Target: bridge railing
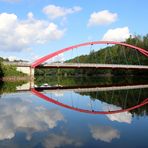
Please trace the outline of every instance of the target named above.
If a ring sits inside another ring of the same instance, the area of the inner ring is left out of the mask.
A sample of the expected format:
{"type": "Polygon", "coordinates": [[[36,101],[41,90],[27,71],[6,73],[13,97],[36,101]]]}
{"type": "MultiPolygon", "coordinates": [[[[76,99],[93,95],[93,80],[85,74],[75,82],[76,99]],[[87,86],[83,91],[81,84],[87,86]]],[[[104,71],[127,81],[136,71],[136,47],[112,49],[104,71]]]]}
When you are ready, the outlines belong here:
{"type": "Polygon", "coordinates": [[[50,64],[46,64],[42,65],[42,67],[46,67],[53,68],[51,67],[59,68],[57,67],[61,68],[64,67],[66,68],[71,67],[75,68],[73,67],[78,68],[76,67],[85,68],[122,68],[127,69],[129,68],[130,70],[130,68],[137,69],[135,68],[140,69],[148,69],[148,66],[144,65],[129,65],[113,64],[96,64],[90,63],[92,64],[86,63],[48,63],[50,64]]]}

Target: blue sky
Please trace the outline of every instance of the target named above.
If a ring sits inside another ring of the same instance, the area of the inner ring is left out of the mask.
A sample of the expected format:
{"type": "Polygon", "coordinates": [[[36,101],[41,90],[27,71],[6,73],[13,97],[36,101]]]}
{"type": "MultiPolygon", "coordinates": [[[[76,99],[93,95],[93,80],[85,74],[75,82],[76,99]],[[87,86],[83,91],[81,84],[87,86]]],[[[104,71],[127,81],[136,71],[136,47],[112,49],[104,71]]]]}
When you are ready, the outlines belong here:
{"type": "Polygon", "coordinates": [[[0,57],[6,57],[22,59],[26,59],[32,61],[39,57],[43,56],[59,49],[80,43],[89,41],[104,40],[124,41],[130,35],[144,35],[148,33],[148,23],[147,19],[148,9],[147,10],[148,0],[119,0],[95,0],[91,1],[81,0],[0,0],[0,57]]]}

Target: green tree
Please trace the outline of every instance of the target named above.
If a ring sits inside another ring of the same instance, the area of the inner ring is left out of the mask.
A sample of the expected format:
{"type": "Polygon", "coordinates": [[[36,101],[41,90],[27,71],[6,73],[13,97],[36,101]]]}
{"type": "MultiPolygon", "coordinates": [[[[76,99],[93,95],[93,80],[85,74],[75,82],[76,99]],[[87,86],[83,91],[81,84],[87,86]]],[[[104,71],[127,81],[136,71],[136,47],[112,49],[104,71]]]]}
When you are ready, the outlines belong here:
{"type": "Polygon", "coordinates": [[[2,68],[2,62],[0,60],[0,77],[3,77],[4,74],[2,68]]]}

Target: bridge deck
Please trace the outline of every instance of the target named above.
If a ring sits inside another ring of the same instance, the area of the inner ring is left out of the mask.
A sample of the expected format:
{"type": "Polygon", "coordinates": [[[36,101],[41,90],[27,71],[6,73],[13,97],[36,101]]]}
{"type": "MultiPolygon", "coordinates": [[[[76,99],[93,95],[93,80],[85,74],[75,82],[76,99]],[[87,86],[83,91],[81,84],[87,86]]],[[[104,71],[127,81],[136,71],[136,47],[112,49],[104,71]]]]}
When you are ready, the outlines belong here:
{"type": "MultiPolygon", "coordinates": [[[[52,63],[50,64],[46,64],[38,66],[37,68],[92,68],[107,69],[141,69],[148,70],[148,65],[129,65],[113,64],[98,64],[90,63],[92,64],[86,63],[52,63]]],[[[10,62],[12,63],[8,62],[4,62],[5,65],[14,65],[18,67],[31,67],[30,63],[22,63],[10,62]]]]}
{"type": "Polygon", "coordinates": [[[42,66],[38,66],[38,68],[95,68],[110,69],[143,69],[148,70],[148,66],[146,65],[127,65],[111,64],[94,64],[78,63],[52,63],[50,64],[46,64],[42,66]]]}

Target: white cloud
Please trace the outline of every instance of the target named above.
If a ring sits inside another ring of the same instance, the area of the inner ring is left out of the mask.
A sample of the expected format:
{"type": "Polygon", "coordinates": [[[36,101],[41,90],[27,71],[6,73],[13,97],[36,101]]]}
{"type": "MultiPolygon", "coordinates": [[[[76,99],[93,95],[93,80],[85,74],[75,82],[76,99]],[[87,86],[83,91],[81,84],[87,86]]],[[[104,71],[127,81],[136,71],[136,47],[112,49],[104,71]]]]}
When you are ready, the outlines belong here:
{"type": "Polygon", "coordinates": [[[7,51],[16,51],[27,50],[31,46],[34,44],[42,44],[50,41],[59,39],[63,36],[64,32],[64,30],[60,30],[57,25],[51,22],[50,23],[46,21],[42,20],[35,19],[33,15],[34,14],[30,12],[29,14],[28,12],[28,18],[25,20],[19,20],[17,16],[15,14],[1,13],[0,16],[0,50],[4,52],[7,51]]]}
{"type": "Polygon", "coordinates": [[[60,121],[64,121],[64,118],[60,111],[56,110],[58,109],[53,109],[49,110],[42,106],[38,106],[36,105],[28,98],[23,99],[19,98],[13,98],[9,99],[5,99],[1,100],[0,107],[0,113],[1,111],[0,118],[0,140],[9,139],[13,138],[17,132],[21,132],[19,131],[26,133],[26,139],[29,140],[32,138],[32,134],[36,132],[39,132],[48,131],[48,130],[56,127],[58,122],[60,121]]]}
{"type": "Polygon", "coordinates": [[[8,59],[10,61],[18,60],[19,59],[15,56],[10,56],[6,57],[2,57],[5,59],[8,59]]]}
{"type": "Polygon", "coordinates": [[[81,11],[83,9],[81,7],[77,6],[70,8],[66,8],[54,5],[49,5],[43,8],[43,12],[51,19],[55,19],[59,17],[64,17],[68,15],[69,14],[70,14],[81,11]]]}
{"type": "Polygon", "coordinates": [[[93,12],[90,16],[88,23],[88,26],[92,26],[103,25],[107,25],[112,23],[116,21],[118,16],[117,13],[113,13],[108,11],[109,10],[102,10],[104,11],[97,12],[93,12]]]}
{"type": "Polygon", "coordinates": [[[104,35],[102,39],[102,40],[111,41],[124,41],[128,38],[129,38],[131,34],[128,27],[123,27],[121,28],[109,29],[104,35]]]}
{"type": "MultiPolygon", "coordinates": [[[[121,113],[111,114],[105,115],[112,121],[116,121],[120,122],[129,123],[129,125],[132,121],[132,114],[128,112],[123,112],[121,113]]],[[[121,110],[121,107],[118,107],[114,105],[108,104],[105,103],[103,107],[103,111],[104,109],[105,111],[109,109],[111,111],[117,110],[121,110]]]]}
{"type": "Polygon", "coordinates": [[[51,93],[57,97],[59,97],[64,96],[64,92],[59,90],[55,90],[51,93]]]}
{"type": "Polygon", "coordinates": [[[64,135],[60,135],[50,134],[49,136],[48,134],[48,138],[47,136],[45,140],[44,138],[43,144],[45,148],[55,148],[67,145],[69,145],[73,146],[78,147],[82,145],[82,143],[77,140],[75,140],[71,138],[70,137],[63,134],[64,135]]]}
{"type": "Polygon", "coordinates": [[[110,142],[114,139],[116,138],[120,138],[120,134],[119,131],[111,127],[107,126],[104,126],[98,125],[96,126],[90,126],[90,131],[92,135],[92,137],[96,140],[100,140],[106,142],[110,142]]]}

